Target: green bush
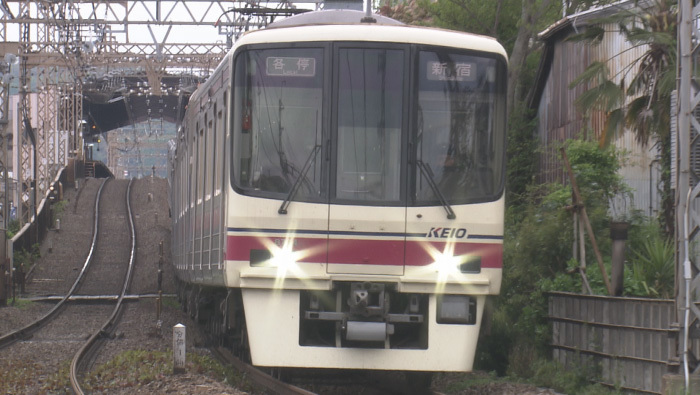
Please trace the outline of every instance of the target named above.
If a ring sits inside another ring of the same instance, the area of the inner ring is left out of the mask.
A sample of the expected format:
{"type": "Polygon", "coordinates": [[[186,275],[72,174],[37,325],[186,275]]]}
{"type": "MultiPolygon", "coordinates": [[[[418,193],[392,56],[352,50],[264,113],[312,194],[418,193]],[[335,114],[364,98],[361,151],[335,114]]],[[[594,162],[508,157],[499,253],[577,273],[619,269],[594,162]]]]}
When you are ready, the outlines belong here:
{"type": "MultiPolygon", "coordinates": [[[[529,186],[526,194],[519,196],[517,205],[509,205],[506,212],[502,293],[495,301],[478,345],[475,365],[477,369],[495,372],[513,377],[530,378],[541,385],[557,389],[566,393],[587,394],[611,393],[608,389],[587,384],[600,373],[591,368],[570,373],[552,363],[537,362],[549,360],[551,337],[546,293],[553,291],[582,292],[582,283],[579,263],[573,253],[574,235],[573,228],[572,191],[569,184],[552,184],[529,186]]],[[[608,276],[611,272],[611,241],[609,234],[611,201],[629,202],[631,193],[617,173],[625,155],[612,148],[601,148],[595,143],[580,141],[568,141],[566,149],[608,276]]],[[[665,240],[658,223],[637,212],[624,212],[624,220],[630,222],[627,244],[624,294],[631,296],[666,297],[673,292],[673,246],[665,240]]],[[[608,294],[588,235],[585,242],[587,260],[586,276],[594,294],[608,294]]]]}
{"type": "Polygon", "coordinates": [[[15,219],[9,222],[7,226],[6,234],[8,239],[10,239],[15,236],[20,229],[20,224],[19,220],[15,219]]]}
{"type": "MultiPolygon", "coordinates": [[[[549,353],[550,327],[547,318],[548,307],[545,292],[556,290],[581,291],[580,275],[574,270],[580,265],[573,259],[573,229],[572,194],[570,186],[557,183],[531,186],[519,206],[511,206],[507,209],[504,248],[503,280],[501,294],[496,300],[490,331],[482,336],[476,358],[477,369],[530,378],[535,373],[533,361],[547,358],[549,353]]],[[[624,155],[613,148],[600,148],[596,143],[580,141],[568,141],[566,145],[566,150],[602,255],[610,257],[609,221],[608,208],[609,202],[614,196],[626,196],[628,189],[617,172],[624,155]]],[[[590,243],[586,238],[589,277],[593,287],[605,291],[590,243]]]]}
{"type": "Polygon", "coordinates": [[[591,381],[600,376],[600,372],[596,371],[599,367],[595,366],[591,369],[591,364],[585,364],[567,369],[558,363],[549,361],[540,360],[533,364],[535,373],[530,381],[534,384],[538,386],[550,388],[562,393],[574,395],[589,395],[618,394],[619,392],[607,388],[599,384],[591,384],[591,381]]]}
{"type": "Polygon", "coordinates": [[[53,203],[52,207],[53,213],[53,217],[52,219],[54,223],[56,219],[61,218],[66,206],[67,206],[67,201],[65,200],[60,200],[60,201],[53,203]]]}
{"type": "MultiPolygon", "coordinates": [[[[173,362],[172,351],[129,350],[118,355],[110,361],[98,366],[89,373],[84,380],[85,388],[93,392],[108,392],[141,386],[173,374],[173,362]]],[[[252,386],[241,373],[236,371],[230,366],[224,366],[210,356],[191,352],[187,354],[186,370],[206,375],[218,381],[246,390],[250,390],[252,386]]]]}
{"type": "Polygon", "coordinates": [[[27,251],[23,248],[14,252],[14,257],[13,259],[15,268],[22,266],[25,268],[27,268],[39,258],[41,257],[39,244],[33,244],[31,250],[32,251],[27,251]]]}
{"type": "Polygon", "coordinates": [[[636,296],[671,298],[674,292],[675,265],[674,256],[674,246],[671,242],[659,236],[655,238],[651,238],[645,241],[639,250],[633,250],[634,255],[631,267],[631,282],[634,288],[630,288],[630,292],[635,292],[636,296]]]}

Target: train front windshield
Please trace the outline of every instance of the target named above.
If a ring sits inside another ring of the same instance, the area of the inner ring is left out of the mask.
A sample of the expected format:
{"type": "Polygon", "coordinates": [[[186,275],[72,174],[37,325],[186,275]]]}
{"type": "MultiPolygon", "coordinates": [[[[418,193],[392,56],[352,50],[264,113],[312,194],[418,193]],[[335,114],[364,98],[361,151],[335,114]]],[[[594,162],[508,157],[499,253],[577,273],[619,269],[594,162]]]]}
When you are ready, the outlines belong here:
{"type": "Polygon", "coordinates": [[[371,45],[336,44],[304,48],[250,48],[239,52],[235,59],[232,128],[234,132],[232,174],[234,186],[241,194],[284,200],[396,206],[440,204],[441,198],[450,204],[464,204],[496,200],[502,195],[504,180],[505,110],[506,64],[499,56],[444,48],[391,44],[371,45]]]}

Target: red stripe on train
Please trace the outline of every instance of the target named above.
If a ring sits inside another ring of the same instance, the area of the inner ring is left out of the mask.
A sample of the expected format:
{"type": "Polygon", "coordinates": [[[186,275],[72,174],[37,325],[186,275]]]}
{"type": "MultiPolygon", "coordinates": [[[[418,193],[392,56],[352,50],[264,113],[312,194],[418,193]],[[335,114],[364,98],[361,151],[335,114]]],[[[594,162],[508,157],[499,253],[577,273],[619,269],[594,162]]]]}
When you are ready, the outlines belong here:
{"type": "MultiPolygon", "coordinates": [[[[456,243],[439,242],[390,240],[336,239],[326,239],[297,237],[293,242],[293,251],[302,252],[299,261],[309,263],[319,263],[352,264],[397,265],[418,266],[430,265],[434,260],[432,254],[436,252],[442,253],[448,248],[453,248],[452,255],[475,255],[481,257],[483,268],[502,268],[503,254],[503,247],[501,243],[455,242],[456,243]]],[[[250,257],[250,250],[267,250],[276,246],[281,247],[285,239],[281,237],[235,236],[228,235],[227,239],[226,260],[248,261],[250,257]]]]}

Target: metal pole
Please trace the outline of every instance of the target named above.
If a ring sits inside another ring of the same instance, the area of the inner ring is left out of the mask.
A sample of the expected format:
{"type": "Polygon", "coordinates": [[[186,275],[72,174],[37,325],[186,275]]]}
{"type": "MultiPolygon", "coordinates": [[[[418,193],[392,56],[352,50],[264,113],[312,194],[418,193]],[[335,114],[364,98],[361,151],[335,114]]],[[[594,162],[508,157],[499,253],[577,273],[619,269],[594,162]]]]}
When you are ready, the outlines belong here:
{"type": "Polygon", "coordinates": [[[677,91],[678,109],[677,118],[678,122],[676,143],[678,148],[678,176],[676,188],[676,238],[677,252],[676,263],[676,308],[678,322],[682,325],[681,338],[677,342],[678,355],[684,374],[686,391],[689,391],[689,374],[688,347],[687,342],[689,331],[689,297],[690,279],[692,275],[687,236],[688,224],[683,221],[688,217],[687,213],[692,206],[691,202],[693,197],[689,195],[691,183],[690,178],[691,114],[690,104],[691,100],[692,65],[691,50],[693,10],[693,0],[680,0],[678,18],[678,79],[677,91]]]}
{"type": "MultiPolygon", "coordinates": [[[[8,163],[8,152],[7,154],[8,141],[6,137],[8,135],[7,130],[9,126],[9,81],[4,78],[0,81],[0,100],[2,101],[0,109],[0,161],[2,165],[2,174],[4,186],[2,208],[2,226],[0,240],[0,305],[5,306],[6,304],[9,286],[5,273],[12,273],[7,264],[7,233],[9,208],[7,196],[8,192],[8,173],[7,169],[8,163]]],[[[10,69],[9,64],[3,64],[4,71],[9,73],[10,69]]]]}

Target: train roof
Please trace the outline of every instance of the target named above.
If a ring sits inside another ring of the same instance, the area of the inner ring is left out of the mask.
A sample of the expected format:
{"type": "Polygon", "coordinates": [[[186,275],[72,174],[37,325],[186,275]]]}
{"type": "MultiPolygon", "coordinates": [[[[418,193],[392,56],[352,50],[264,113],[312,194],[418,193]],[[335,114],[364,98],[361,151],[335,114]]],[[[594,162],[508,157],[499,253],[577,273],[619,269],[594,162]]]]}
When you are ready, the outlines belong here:
{"type": "Polygon", "coordinates": [[[236,41],[235,47],[251,44],[264,44],[276,42],[284,43],[291,42],[352,41],[410,43],[461,48],[496,53],[507,59],[507,55],[504,49],[494,38],[475,34],[430,27],[407,25],[393,19],[374,14],[370,16],[377,22],[361,22],[367,16],[364,12],[352,10],[323,10],[301,14],[281,20],[269,25],[264,29],[252,31],[245,34],[236,41]]]}
{"type": "MultiPolygon", "coordinates": [[[[507,62],[507,54],[502,46],[492,37],[437,28],[407,25],[393,19],[374,14],[372,16],[377,22],[366,23],[361,20],[367,15],[362,11],[347,10],[325,10],[305,13],[284,19],[269,25],[264,29],[249,31],[239,38],[217,69],[221,69],[226,64],[230,64],[234,53],[240,46],[254,44],[342,41],[388,42],[422,44],[467,49],[494,53],[502,56],[507,62]]],[[[200,98],[212,83],[210,78],[189,98],[194,102],[200,98]]]]}
{"type": "Polygon", "coordinates": [[[348,25],[362,23],[368,23],[386,25],[403,25],[403,23],[394,19],[375,14],[371,15],[373,22],[363,22],[363,19],[367,16],[365,12],[353,10],[344,10],[335,9],[331,10],[324,10],[304,13],[280,20],[270,24],[266,28],[284,27],[308,25],[320,25],[337,24],[348,25]]]}

